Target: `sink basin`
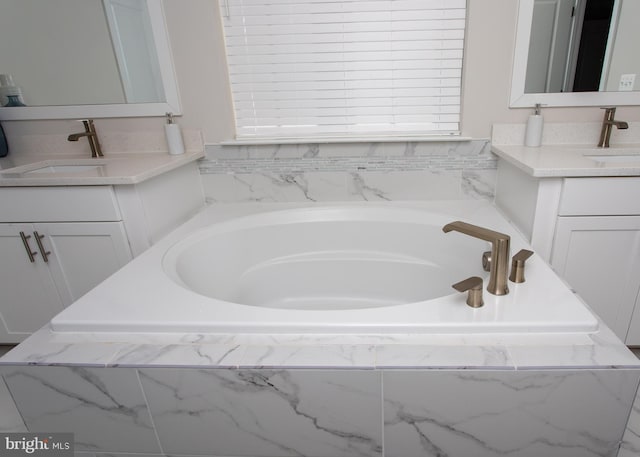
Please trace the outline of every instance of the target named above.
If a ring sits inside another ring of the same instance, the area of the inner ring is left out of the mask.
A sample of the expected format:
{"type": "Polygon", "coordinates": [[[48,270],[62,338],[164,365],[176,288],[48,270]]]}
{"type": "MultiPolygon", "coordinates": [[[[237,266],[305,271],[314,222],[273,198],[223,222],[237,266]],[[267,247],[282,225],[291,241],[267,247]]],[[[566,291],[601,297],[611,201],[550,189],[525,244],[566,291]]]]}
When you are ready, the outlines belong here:
{"type": "Polygon", "coordinates": [[[640,154],[622,154],[610,155],[584,155],[592,160],[597,162],[608,163],[625,163],[636,162],[640,163],[640,154]]]}
{"type": "Polygon", "coordinates": [[[3,170],[0,170],[0,175],[11,176],[30,176],[42,174],[61,174],[80,173],[89,171],[100,170],[108,163],[105,159],[55,159],[53,160],[46,160],[3,170]]]}
{"type": "Polygon", "coordinates": [[[631,145],[627,146],[623,145],[609,148],[591,148],[581,151],[580,151],[584,157],[593,161],[601,165],[604,165],[609,163],[613,164],[632,163],[640,163],[640,149],[635,145],[631,145]]]}
{"type": "Polygon", "coordinates": [[[81,172],[98,168],[102,168],[103,165],[98,164],[96,165],[55,165],[47,166],[29,171],[23,173],[25,174],[44,173],[70,173],[81,172]]]}

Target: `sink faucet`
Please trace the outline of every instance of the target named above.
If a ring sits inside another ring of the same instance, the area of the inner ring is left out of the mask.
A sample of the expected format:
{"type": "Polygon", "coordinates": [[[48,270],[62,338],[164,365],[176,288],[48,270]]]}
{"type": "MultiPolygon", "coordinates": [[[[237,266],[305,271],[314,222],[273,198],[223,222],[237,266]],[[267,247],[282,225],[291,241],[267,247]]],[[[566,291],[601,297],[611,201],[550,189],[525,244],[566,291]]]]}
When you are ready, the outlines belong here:
{"type": "Polygon", "coordinates": [[[490,277],[487,289],[488,292],[495,295],[504,295],[508,294],[508,268],[510,252],[510,236],[505,234],[460,221],[456,221],[445,225],[442,230],[446,233],[453,231],[457,231],[464,234],[487,241],[491,242],[492,246],[492,250],[490,268],[490,277]]]}
{"type": "Polygon", "coordinates": [[[611,134],[614,126],[620,129],[628,129],[628,123],[623,121],[617,121],[614,119],[616,110],[616,108],[614,107],[601,108],[605,109],[605,113],[602,125],[602,128],[599,142],[598,147],[608,148],[611,134]]]}
{"type": "Polygon", "coordinates": [[[90,146],[92,158],[103,157],[103,155],[96,131],[94,125],[93,120],[89,119],[89,120],[82,120],[85,130],[84,132],[70,134],[68,137],[68,141],[78,141],[80,137],[87,137],[90,146]]]}

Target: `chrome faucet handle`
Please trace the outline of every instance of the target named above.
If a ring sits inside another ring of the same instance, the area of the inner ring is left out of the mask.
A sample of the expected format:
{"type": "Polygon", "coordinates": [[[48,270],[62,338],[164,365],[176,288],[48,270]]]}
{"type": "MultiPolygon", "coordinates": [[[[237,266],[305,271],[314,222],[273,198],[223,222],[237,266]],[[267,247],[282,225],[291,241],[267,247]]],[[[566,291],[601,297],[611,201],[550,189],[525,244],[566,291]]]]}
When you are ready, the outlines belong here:
{"type": "Polygon", "coordinates": [[[476,276],[472,276],[451,286],[459,292],[464,292],[468,291],[468,294],[466,304],[473,308],[478,308],[484,306],[483,295],[483,282],[482,278],[476,276]]]}
{"type": "Polygon", "coordinates": [[[511,271],[509,278],[509,280],[515,283],[521,283],[525,282],[524,272],[525,270],[525,261],[534,254],[534,252],[526,249],[522,249],[517,253],[513,256],[512,260],[511,271]]]}

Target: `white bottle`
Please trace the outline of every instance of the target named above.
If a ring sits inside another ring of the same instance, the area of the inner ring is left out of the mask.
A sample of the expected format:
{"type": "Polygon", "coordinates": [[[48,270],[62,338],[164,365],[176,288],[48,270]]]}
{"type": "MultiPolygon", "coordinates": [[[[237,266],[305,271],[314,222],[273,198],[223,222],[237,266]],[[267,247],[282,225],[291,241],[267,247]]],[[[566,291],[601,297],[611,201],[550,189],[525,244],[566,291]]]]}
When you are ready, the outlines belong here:
{"type": "Polygon", "coordinates": [[[179,125],[174,123],[172,113],[166,113],[167,118],[167,122],[164,127],[165,127],[165,131],[166,139],[168,147],[168,151],[170,155],[176,155],[183,154],[185,151],[182,134],[179,125]]]}
{"type": "Polygon", "coordinates": [[[544,122],[543,116],[540,113],[541,104],[536,104],[534,114],[530,115],[527,122],[526,127],[525,138],[524,145],[528,147],[537,147],[541,146],[544,122]]]}
{"type": "Polygon", "coordinates": [[[21,88],[15,85],[13,78],[11,74],[0,74],[0,106],[24,106],[24,100],[21,88]],[[13,97],[10,101],[9,97],[13,97]]]}

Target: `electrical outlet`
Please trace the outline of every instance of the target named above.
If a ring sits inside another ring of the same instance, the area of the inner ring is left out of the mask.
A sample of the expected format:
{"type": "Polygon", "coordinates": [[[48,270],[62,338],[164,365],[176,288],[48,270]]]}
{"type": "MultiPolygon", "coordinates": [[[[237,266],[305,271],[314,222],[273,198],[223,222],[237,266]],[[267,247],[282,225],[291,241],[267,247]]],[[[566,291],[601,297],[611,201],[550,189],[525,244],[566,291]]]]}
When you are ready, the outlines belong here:
{"type": "Polygon", "coordinates": [[[619,87],[619,91],[633,91],[634,87],[635,79],[636,75],[634,74],[623,74],[620,78],[619,87]]]}

